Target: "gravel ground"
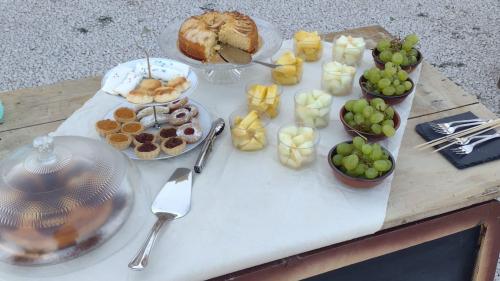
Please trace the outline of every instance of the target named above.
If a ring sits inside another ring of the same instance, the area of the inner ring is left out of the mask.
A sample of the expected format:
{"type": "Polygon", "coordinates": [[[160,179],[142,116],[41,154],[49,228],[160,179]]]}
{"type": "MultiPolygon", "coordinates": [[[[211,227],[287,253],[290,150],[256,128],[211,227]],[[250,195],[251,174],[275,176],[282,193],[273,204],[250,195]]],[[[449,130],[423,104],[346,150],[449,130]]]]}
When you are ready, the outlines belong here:
{"type": "MultiPolygon", "coordinates": [[[[0,0],[0,48],[1,58],[0,79],[0,91],[4,91],[53,83],[63,80],[102,75],[106,70],[119,63],[143,56],[134,46],[133,35],[137,38],[142,34],[145,45],[150,47],[152,56],[162,56],[157,44],[157,37],[164,27],[172,20],[184,18],[189,15],[200,12],[199,7],[209,7],[223,9],[237,10],[269,20],[280,26],[284,35],[289,38],[294,31],[301,28],[326,32],[368,25],[379,24],[394,34],[404,35],[414,31],[421,36],[421,49],[426,59],[452,80],[480,99],[490,109],[500,115],[500,91],[496,86],[500,73],[500,0],[456,1],[414,0],[398,5],[393,1],[306,1],[292,0],[270,1],[189,1],[94,0],[66,1],[60,0],[40,1],[0,0]]],[[[495,280],[500,281],[499,271],[495,280]]]]}

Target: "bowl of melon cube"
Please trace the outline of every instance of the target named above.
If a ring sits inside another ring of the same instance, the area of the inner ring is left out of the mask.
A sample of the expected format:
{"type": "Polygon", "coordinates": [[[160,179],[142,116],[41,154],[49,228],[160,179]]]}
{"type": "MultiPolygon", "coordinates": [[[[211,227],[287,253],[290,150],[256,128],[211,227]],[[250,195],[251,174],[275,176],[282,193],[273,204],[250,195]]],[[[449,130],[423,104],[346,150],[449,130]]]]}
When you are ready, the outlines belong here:
{"type": "Polygon", "coordinates": [[[385,179],[392,174],[395,168],[395,159],[387,149],[376,143],[368,143],[362,138],[358,136],[353,138],[353,140],[337,144],[330,151],[328,155],[328,162],[336,178],[341,182],[351,187],[360,188],[369,188],[378,185],[385,179]]]}

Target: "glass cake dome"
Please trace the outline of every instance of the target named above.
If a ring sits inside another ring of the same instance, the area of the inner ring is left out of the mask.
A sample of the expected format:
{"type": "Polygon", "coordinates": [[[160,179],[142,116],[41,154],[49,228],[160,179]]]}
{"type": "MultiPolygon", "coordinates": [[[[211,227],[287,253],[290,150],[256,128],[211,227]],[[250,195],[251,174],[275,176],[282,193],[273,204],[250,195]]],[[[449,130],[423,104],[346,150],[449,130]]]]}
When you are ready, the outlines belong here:
{"type": "Polygon", "coordinates": [[[32,146],[23,146],[0,162],[0,253],[1,269],[7,265],[17,267],[53,265],[71,260],[97,248],[104,243],[108,244],[105,251],[98,252],[93,262],[110,255],[122,248],[140,229],[148,210],[150,200],[148,192],[140,183],[140,175],[138,170],[126,156],[105,143],[83,137],[69,136],[44,136],[35,138],[32,146]]]}

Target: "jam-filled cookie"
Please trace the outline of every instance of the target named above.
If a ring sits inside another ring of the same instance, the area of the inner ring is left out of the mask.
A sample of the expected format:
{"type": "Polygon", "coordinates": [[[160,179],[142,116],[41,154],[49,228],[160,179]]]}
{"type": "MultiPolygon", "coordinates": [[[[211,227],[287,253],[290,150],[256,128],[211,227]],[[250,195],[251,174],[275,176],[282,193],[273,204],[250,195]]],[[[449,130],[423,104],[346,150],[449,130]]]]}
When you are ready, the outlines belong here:
{"type": "Polygon", "coordinates": [[[165,139],[161,144],[161,148],[167,155],[174,156],[181,154],[185,149],[186,147],[186,141],[183,139],[179,137],[171,137],[173,138],[165,139]]]}
{"type": "Polygon", "coordinates": [[[138,146],[145,143],[149,142],[153,143],[156,142],[156,136],[153,134],[144,132],[133,136],[133,142],[135,146],[138,146]]]}
{"type": "Polygon", "coordinates": [[[192,117],[196,117],[197,116],[199,112],[197,107],[191,104],[188,104],[183,107],[183,108],[187,109],[190,113],[192,117]]]}
{"type": "Polygon", "coordinates": [[[159,132],[158,131],[158,136],[161,142],[166,139],[173,137],[177,137],[177,128],[172,126],[167,126],[162,128],[161,128],[159,132]]]}
{"type": "Polygon", "coordinates": [[[147,142],[134,147],[134,151],[138,158],[146,160],[154,159],[155,158],[159,155],[160,151],[160,149],[158,145],[152,142],[147,142]]]}
{"type": "Polygon", "coordinates": [[[202,131],[196,126],[190,123],[182,125],[178,128],[177,129],[177,135],[183,139],[188,143],[194,143],[198,141],[199,141],[202,136],[202,131]]]}
{"type": "Polygon", "coordinates": [[[168,122],[171,125],[178,126],[186,123],[190,121],[191,119],[191,115],[187,109],[182,108],[177,110],[176,110],[169,115],[168,122]]]}

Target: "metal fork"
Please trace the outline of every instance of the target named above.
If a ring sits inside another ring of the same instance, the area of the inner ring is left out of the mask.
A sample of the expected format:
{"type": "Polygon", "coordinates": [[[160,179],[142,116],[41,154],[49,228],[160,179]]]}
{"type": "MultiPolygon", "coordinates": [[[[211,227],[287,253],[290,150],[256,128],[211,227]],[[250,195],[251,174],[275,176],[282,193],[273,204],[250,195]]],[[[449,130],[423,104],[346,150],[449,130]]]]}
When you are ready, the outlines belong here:
{"type": "Polygon", "coordinates": [[[476,125],[480,125],[486,123],[486,121],[482,120],[481,121],[473,122],[459,125],[446,127],[442,126],[443,127],[430,127],[437,133],[447,135],[455,133],[456,130],[461,128],[474,126],[476,125]]]}
{"type": "Polygon", "coordinates": [[[480,144],[493,139],[498,138],[500,137],[500,133],[496,133],[481,139],[471,144],[463,145],[456,148],[450,149],[455,153],[461,155],[469,154],[473,151],[474,147],[480,144]]]}
{"type": "Polygon", "coordinates": [[[460,120],[450,122],[438,123],[430,123],[430,125],[432,128],[441,129],[446,129],[450,127],[454,124],[468,123],[472,122],[476,122],[483,121],[482,119],[478,118],[474,119],[460,120]]]}

